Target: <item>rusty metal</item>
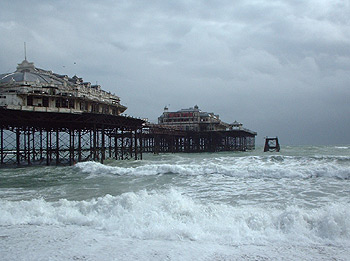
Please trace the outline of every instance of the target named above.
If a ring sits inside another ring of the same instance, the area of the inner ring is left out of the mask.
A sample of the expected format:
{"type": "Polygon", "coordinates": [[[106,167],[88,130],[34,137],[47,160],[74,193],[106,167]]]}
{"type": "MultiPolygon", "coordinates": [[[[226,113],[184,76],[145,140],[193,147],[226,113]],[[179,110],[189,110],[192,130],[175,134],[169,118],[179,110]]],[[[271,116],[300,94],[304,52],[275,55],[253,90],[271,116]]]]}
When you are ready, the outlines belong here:
{"type": "Polygon", "coordinates": [[[142,130],[143,120],[128,117],[88,113],[78,114],[35,112],[9,110],[0,108],[0,162],[1,166],[16,164],[19,166],[44,164],[49,165],[71,165],[77,162],[90,160],[94,160],[102,162],[109,158],[121,160],[128,159],[142,159],[142,130]]]}
{"type": "Polygon", "coordinates": [[[173,153],[180,152],[190,153],[195,152],[208,152],[231,151],[243,151],[255,149],[255,139],[256,133],[244,129],[215,131],[185,131],[172,128],[166,128],[166,127],[153,124],[143,128],[143,136],[142,141],[144,145],[143,148],[143,152],[152,152],[156,154],[169,152],[173,153]]]}
{"type": "Polygon", "coordinates": [[[279,152],[280,151],[280,147],[278,139],[278,137],[265,137],[265,141],[264,152],[273,151],[279,152]]]}
{"type": "Polygon", "coordinates": [[[142,159],[142,153],[179,153],[234,151],[242,151],[255,149],[255,133],[241,129],[221,131],[186,131],[169,128],[155,124],[143,126],[144,121],[129,117],[87,113],[80,114],[19,111],[0,108],[0,160],[1,166],[14,164],[21,165],[33,165],[37,164],[56,165],[71,165],[77,162],[92,160],[103,162],[108,159],[124,160],[129,159],[142,159]]]}

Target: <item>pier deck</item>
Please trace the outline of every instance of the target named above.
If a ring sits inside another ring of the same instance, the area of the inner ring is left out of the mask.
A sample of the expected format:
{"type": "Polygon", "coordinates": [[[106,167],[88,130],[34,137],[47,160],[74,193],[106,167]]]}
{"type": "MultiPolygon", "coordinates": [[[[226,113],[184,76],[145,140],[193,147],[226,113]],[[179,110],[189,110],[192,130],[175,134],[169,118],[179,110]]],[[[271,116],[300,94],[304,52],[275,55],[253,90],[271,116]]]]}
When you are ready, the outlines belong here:
{"type": "Polygon", "coordinates": [[[91,160],[103,162],[107,158],[111,158],[120,160],[129,159],[142,159],[142,144],[141,137],[143,120],[128,117],[88,113],[77,114],[67,113],[57,113],[18,111],[0,108],[0,165],[16,164],[19,165],[44,164],[48,165],[55,164],[74,164],[75,162],[91,160]]]}
{"type": "Polygon", "coordinates": [[[114,159],[118,160],[133,159],[137,160],[142,159],[142,153],[173,153],[182,152],[186,153],[201,152],[236,151],[254,150],[256,133],[245,129],[239,129],[215,131],[185,131],[161,126],[157,124],[146,124],[143,120],[130,117],[101,114],[87,113],[76,114],[72,113],[63,113],[23,111],[0,108],[0,166],[16,165],[20,166],[37,164],[52,165],[71,165],[77,162],[86,161],[99,161],[103,163],[105,159],[114,159]]]}

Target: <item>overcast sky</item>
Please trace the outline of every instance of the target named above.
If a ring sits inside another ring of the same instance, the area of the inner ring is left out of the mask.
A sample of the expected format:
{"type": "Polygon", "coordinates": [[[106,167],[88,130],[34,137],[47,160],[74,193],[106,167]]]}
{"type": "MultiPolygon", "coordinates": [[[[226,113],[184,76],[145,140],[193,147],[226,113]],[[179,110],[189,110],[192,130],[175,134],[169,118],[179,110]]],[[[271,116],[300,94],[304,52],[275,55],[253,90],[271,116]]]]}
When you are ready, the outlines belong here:
{"type": "Polygon", "coordinates": [[[227,122],[240,121],[246,127],[258,132],[257,144],[263,144],[263,136],[278,136],[282,145],[287,144],[350,144],[350,0],[280,0],[224,1],[160,0],[156,1],[126,0],[122,1],[114,0],[93,1],[83,0],[68,1],[38,0],[2,0],[0,12],[0,73],[12,72],[24,58],[23,43],[27,44],[27,59],[40,68],[71,76],[78,75],[86,81],[100,84],[104,90],[110,91],[121,97],[121,103],[128,107],[126,114],[156,121],[166,105],[173,111],[198,105],[202,110],[219,114],[221,119],[227,122]]]}

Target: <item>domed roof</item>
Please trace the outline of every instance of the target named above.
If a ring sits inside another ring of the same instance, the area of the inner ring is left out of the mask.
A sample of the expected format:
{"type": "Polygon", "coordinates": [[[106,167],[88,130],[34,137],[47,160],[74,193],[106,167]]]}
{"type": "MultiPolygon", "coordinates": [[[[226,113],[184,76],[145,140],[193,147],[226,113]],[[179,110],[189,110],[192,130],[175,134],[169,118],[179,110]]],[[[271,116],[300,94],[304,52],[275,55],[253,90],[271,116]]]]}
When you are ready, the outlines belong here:
{"type": "Polygon", "coordinates": [[[26,82],[36,84],[48,84],[63,85],[63,80],[60,79],[51,72],[40,69],[35,67],[33,63],[26,61],[28,60],[23,60],[22,63],[18,64],[17,69],[15,72],[3,74],[0,74],[0,84],[26,82]]]}

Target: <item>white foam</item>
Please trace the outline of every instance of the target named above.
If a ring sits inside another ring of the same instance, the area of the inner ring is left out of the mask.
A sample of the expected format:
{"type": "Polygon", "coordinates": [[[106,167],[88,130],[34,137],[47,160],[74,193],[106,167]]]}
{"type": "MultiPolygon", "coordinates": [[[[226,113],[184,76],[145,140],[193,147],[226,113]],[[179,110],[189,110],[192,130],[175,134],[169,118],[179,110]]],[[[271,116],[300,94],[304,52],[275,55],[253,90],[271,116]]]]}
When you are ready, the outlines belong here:
{"type": "Polygon", "coordinates": [[[172,163],[152,162],[144,162],[143,165],[132,167],[109,166],[94,162],[88,162],[78,163],[75,167],[86,173],[93,175],[101,175],[105,174],[120,175],[149,175],[170,174],[193,175],[222,174],[231,176],[248,177],[295,178],[294,177],[304,178],[317,177],[334,177],[344,179],[350,179],[350,157],[340,156],[299,157],[289,156],[250,156],[246,157],[224,157],[204,159],[191,162],[182,162],[180,161],[172,163]]]}
{"type": "Polygon", "coordinates": [[[296,244],[279,242],[272,244],[250,244],[224,245],[213,242],[203,242],[183,240],[181,241],[149,240],[127,239],[112,235],[104,231],[92,229],[90,227],[70,226],[59,226],[26,226],[6,227],[2,228],[0,238],[1,242],[0,246],[1,260],[5,261],[20,260],[101,260],[105,261],[120,260],[148,260],[157,261],[170,260],[177,261],[210,260],[324,260],[348,260],[350,253],[349,248],[342,246],[311,244],[306,245],[301,243],[296,244]]]}
{"type": "Polygon", "coordinates": [[[141,191],[137,193],[130,192],[117,196],[108,195],[87,201],[70,201],[63,199],[56,202],[48,202],[42,199],[35,199],[28,201],[0,201],[0,226],[36,225],[41,226],[50,225],[87,227],[108,232],[109,234],[123,238],[155,240],[214,242],[222,245],[243,244],[241,243],[264,244],[279,242],[338,244],[350,244],[350,205],[337,203],[320,209],[308,210],[293,206],[284,209],[252,207],[248,206],[234,207],[228,205],[198,202],[172,189],[168,191],[159,192],[155,191],[141,191]]]}

